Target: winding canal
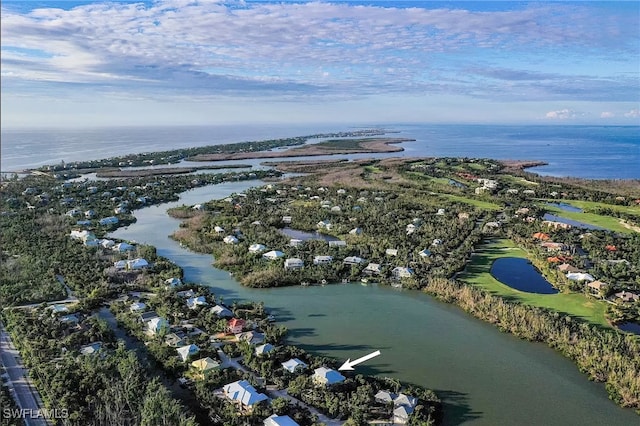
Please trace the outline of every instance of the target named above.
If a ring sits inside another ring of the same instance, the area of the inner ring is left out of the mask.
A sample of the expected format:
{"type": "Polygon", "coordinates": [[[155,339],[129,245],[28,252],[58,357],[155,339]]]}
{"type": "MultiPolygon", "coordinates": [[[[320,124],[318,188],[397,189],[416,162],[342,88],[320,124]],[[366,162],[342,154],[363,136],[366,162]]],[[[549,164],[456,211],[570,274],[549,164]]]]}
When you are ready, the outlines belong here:
{"type": "Polygon", "coordinates": [[[638,424],[638,417],[630,410],[623,410],[608,400],[604,387],[588,381],[572,362],[543,345],[522,341],[468,315],[456,307],[438,302],[422,293],[372,285],[340,284],[321,287],[294,287],[258,290],[241,287],[226,272],[213,268],[211,256],[190,252],[168,237],[180,224],[165,213],[168,208],[184,204],[192,205],[245,190],[256,183],[242,181],[200,188],[183,193],[180,201],[146,208],[135,212],[138,222],[114,232],[110,236],[154,245],[160,255],[167,257],[183,268],[186,281],[209,285],[214,293],[227,301],[240,299],[262,301],[278,320],[290,330],[290,342],[313,352],[342,359],[358,357],[378,348],[383,354],[357,370],[370,374],[387,375],[434,389],[445,400],[445,425],[625,425],[638,424]]]}

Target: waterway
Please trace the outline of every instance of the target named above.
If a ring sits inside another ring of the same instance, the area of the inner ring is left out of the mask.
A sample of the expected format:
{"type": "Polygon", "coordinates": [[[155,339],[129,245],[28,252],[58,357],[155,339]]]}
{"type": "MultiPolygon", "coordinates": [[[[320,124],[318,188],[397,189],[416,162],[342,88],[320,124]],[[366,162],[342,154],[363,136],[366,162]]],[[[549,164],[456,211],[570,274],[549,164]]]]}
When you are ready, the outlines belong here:
{"type": "Polygon", "coordinates": [[[455,306],[441,303],[422,293],[374,285],[364,286],[356,284],[266,289],[251,289],[242,287],[227,273],[212,267],[212,256],[190,252],[168,237],[180,224],[165,214],[167,208],[184,204],[191,205],[243,191],[256,182],[241,181],[194,189],[184,193],[180,201],[146,208],[134,212],[138,221],[128,227],[117,230],[111,236],[155,245],[160,255],[167,257],[183,268],[186,281],[206,284],[226,301],[237,300],[262,300],[279,322],[290,330],[290,342],[315,353],[342,359],[359,357],[378,349],[383,354],[358,368],[358,372],[394,377],[434,389],[445,401],[445,425],[625,425],[638,424],[638,417],[632,411],[621,409],[608,399],[603,386],[591,382],[581,374],[573,363],[544,345],[526,342],[499,331],[493,326],[470,317],[455,306]]]}
{"type": "Polygon", "coordinates": [[[559,216],[553,215],[554,214],[544,213],[543,220],[553,221],[567,224],[577,228],[580,228],[592,230],[601,230],[606,229],[601,227],[570,219],[559,216]]]}

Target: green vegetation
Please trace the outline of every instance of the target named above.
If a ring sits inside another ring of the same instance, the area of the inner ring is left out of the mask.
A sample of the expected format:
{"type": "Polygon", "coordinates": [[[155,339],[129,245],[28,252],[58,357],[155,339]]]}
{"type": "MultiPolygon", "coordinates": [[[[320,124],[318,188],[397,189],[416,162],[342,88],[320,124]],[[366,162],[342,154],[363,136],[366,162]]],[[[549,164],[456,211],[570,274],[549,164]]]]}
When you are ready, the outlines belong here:
{"type": "Polygon", "coordinates": [[[594,213],[582,212],[570,212],[557,207],[544,204],[542,207],[560,217],[564,217],[569,219],[604,228],[615,232],[628,233],[634,233],[634,230],[624,227],[620,222],[619,218],[594,213]]]}
{"type": "Polygon", "coordinates": [[[495,203],[478,199],[460,196],[452,194],[440,194],[440,196],[448,199],[455,202],[463,203],[471,205],[482,209],[495,211],[499,211],[503,209],[503,207],[495,203]]]}
{"type": "MultiPolygon", "coordinates": [[[[3,410],[14,410],[19,409],[15,401],[11,395],[9,390],[7,386],[5,386],[4,382],[0,382],[0,426],[24,426],[24,421],[17,417],[6,416],[3,410]]],[[[4,374],[4,369],[0,367],[0,374],[4,374]]]]}
{"type": "Polygon", "coordinates": [[[481,245],[476,251],[464,272],[457,276],[460,280],[478,287],[509,300],[517,301],[532,306],[544,308],[563,313],[603,326],[609,326],[605,318],[606,304],[582,294],[574,293],[538,294],[519,291],[495,279],[490,272],[491,266],[496,259],[503,257],[513,257],[528,258],[527,253],[509,240],[503,239],[481,245]]]}

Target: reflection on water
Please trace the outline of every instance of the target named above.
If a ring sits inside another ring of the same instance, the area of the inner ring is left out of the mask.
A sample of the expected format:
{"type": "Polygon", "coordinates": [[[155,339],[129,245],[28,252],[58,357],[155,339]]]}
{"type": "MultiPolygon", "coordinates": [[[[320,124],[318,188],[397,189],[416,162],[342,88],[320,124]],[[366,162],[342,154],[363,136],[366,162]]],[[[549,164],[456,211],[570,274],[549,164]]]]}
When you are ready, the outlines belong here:
{"type": "Polygon", "coordinates": [[[490,271],[492,276],[502,283],[517,290],[525,292],[541,294],[555,294],[559,291],[549,283],[533,266],[526,258],[503,257],[495,260],[490,271]]]}

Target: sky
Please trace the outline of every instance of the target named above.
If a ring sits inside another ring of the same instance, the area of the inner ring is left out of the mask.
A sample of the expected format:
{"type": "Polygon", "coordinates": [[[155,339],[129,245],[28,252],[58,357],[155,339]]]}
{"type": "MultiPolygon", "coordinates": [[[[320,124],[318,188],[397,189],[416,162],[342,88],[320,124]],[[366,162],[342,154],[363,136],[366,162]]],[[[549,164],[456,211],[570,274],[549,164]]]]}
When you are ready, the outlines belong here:
{"type": "Polygon", "coordinates": [[[3,0],[1,4],[1,127],[8,128],[277,123],[440,123],[640,125],[640,1],[573,2],[451,1],[233,1],[215,0],[87,1],[3,0]]]}

